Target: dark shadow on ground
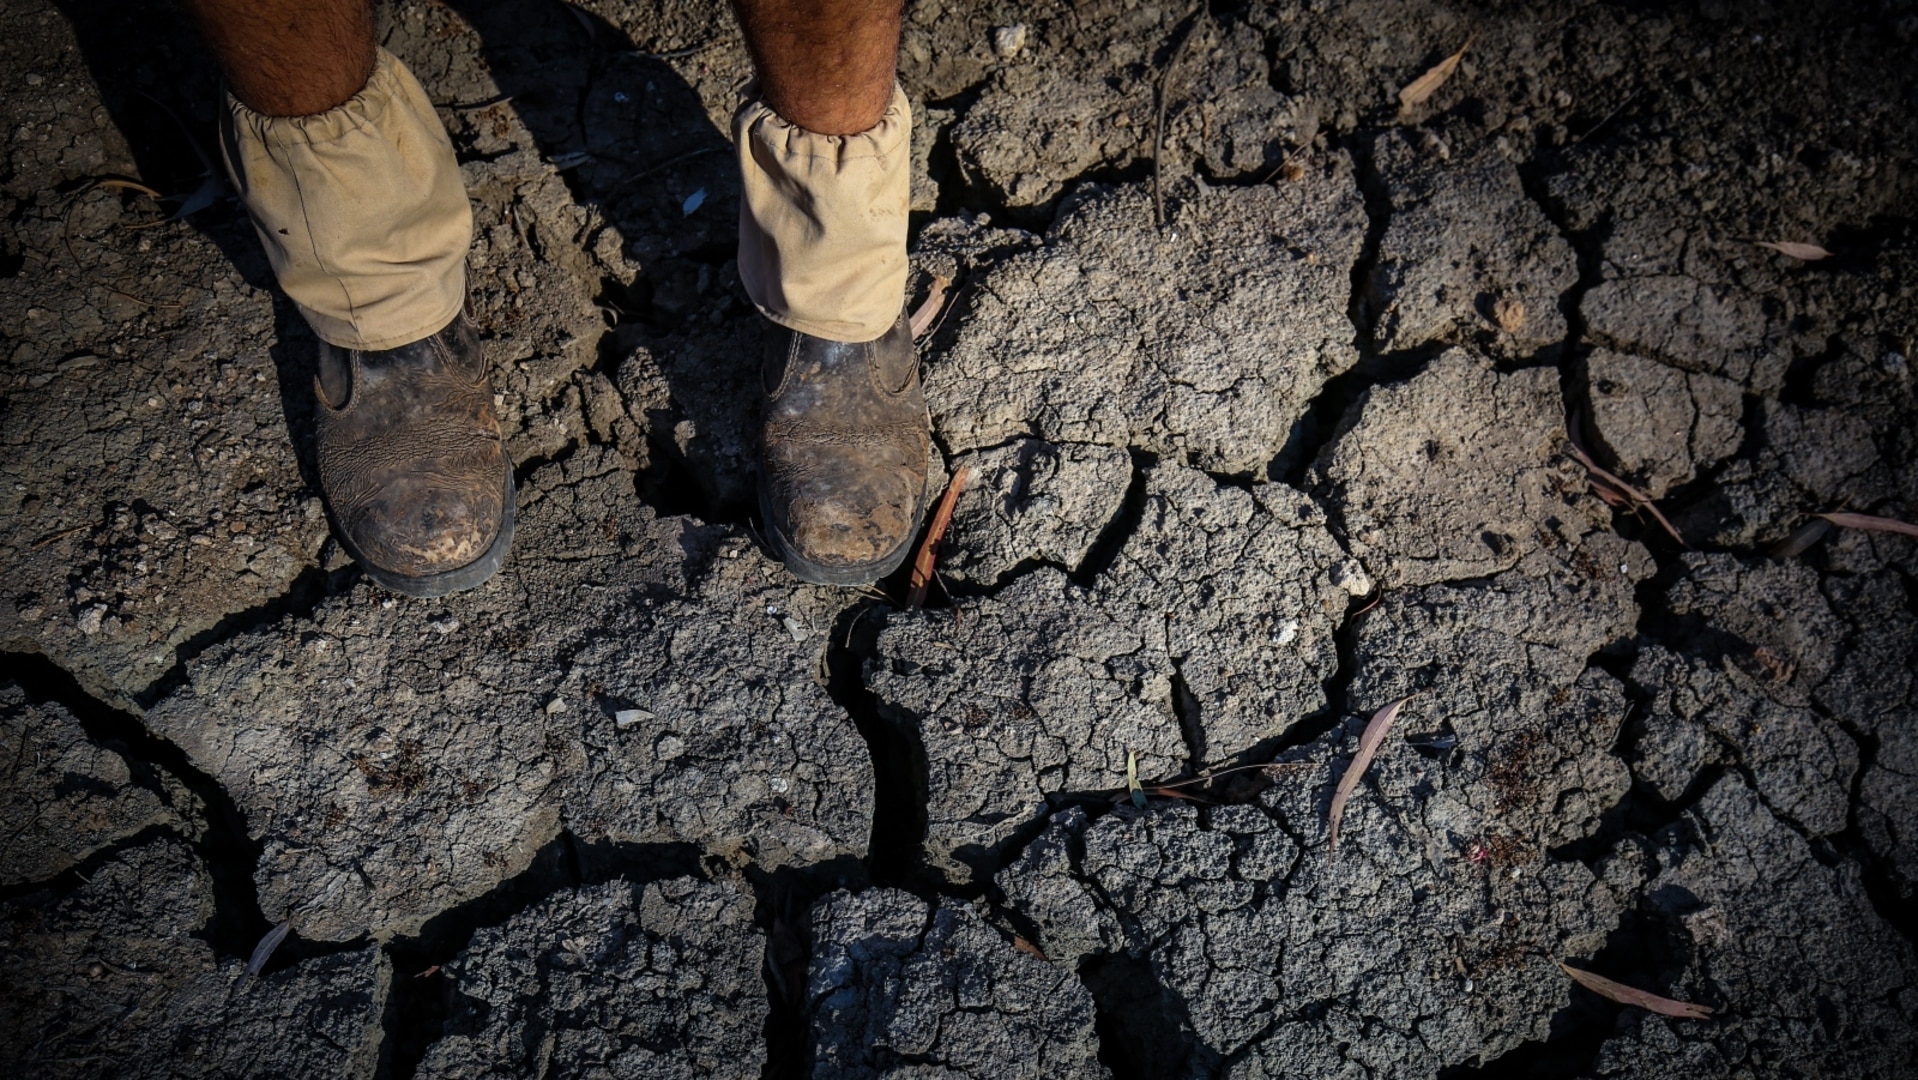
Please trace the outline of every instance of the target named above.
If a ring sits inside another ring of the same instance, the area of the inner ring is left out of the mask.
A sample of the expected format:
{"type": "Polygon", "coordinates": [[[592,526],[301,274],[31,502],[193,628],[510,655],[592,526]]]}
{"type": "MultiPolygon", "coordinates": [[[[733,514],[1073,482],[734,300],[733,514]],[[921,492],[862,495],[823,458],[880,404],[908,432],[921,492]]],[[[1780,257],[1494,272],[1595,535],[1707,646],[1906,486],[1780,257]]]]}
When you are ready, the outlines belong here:
{"type": "MultiPolygon", "coordinates": [[[[489,73],[547,161],[569,165],[563,173],[576,200],[612,230],[634,274],[607,273],[599,299],[619,318],[601,351],[609,368],[640,346],[660,357],[667,404],[646,417],[650,431],[665,431],[687,416],[704,419],[691,447],[664,446],[670,457],[703,461],[736,453],[737,417],[727,424],[726,410],[748,408],[738,391],[748,385],[761,338],[733,272],[738,186],[727,137],[713,125],[695,90],[666,61],[643,54],[624,30],[555,0],[460,0],[449,7],[479,35],[434,35],[429,41],[399,40],[407,7],[382,6],[381,36],[405,55],[422,49],[450,49],[449,66],[489,73]],[[715,456],[700,441],[728,443],[715,456]]],[[[109,116],[128,144],[141,181],[169,195],[193,192],[218,160],[217,118],[225,96],[218,68],[182,10],[127,0],[54,0],[71,25],[109,116]]],[[[317,494],[311,407],[314,337],[292,304],[278,290],[252,227],[229,192],[185,221],[217,246],[249,285],[274,292],[273,360],[282,406],[305,484],[317,494]]],[[[469,101],[436,100],[464,161],[476,156],[466,131],[469,101]]],[[[699,485],[726,502],[743,495],[740,484],[698,476],[699,485]]]]}
{"type": "MultiPolygon", "coordinates": [[[[224,96],[219,71],[183,11],[169,4],[138,3],[133,0],[54,0],[71,26],[108,114],[128,146],[141,181],[171,196],[193,193],[206,179],[209,164],[218,169],[217,115],[224,96]]],[[[274,335],[268,354],[275,368],[278,393],[304,484],[312,494],[320,491],[314,462],[311,393],[315,338],[290,301],[277,290],[269,264],[249,221],[225,188],[220,198],[184,221],[219,248],[249,286],[270,291],[274,298],[274,335]]]]}

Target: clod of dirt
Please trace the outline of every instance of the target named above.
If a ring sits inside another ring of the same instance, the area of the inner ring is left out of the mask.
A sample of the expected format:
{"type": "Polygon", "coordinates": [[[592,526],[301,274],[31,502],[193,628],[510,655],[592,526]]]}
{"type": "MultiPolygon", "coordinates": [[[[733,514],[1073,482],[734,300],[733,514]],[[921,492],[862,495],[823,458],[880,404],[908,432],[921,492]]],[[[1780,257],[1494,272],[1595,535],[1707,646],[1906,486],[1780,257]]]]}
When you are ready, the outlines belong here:
{"type": "MultiPolygon", "coordinates": [[[[0,649],[46,654],[95,694],[123,708],[173,666],[176,654],[228,616],[271,602],[317,561],[327,531],[322,508],[303,483],[268,353],[275,340],[275,303],[265,291],[264,257],[242,254],[236,267],[210,239],[182,225],[131,233],[121,227],[140,218],[103,193],[76,196],[84,270],[67,264],[57,207],[20,208],[14,241],[35,252],[62,251],[58,264],[34,263],[0,282],[0,336],[14,344],[0,422],[0,557],[14,585],[0,608],[0,649]],[[149,307],[90,283],[86,274],[146,294],[149,307]]],[[[311,350],[312,338],[289,324],[282,350],[311,350]]],[[[288,404],[303,425],[305,405],[288,404]]]]}
{"type": "Polygon", "coordinates": [[[1456,152],[1442,134],[1427,132],[1422,139],[1403,129],[1393,129],[1375,138],[1371,156],[1392,209],[1367,286],[1376,347],[1386,353],[1437,341],[1459,344],[1481,340],[1499,354],[1525,356],[1565,338],[1567,329],[1558,298],[1578,281],[1575,251],[1524,190],[1516,167],[1492,146],[1464,130],[1452,132],[1456,152]]]}
{"type": "Polygon", "coordinates": [[[1191,806],[1161,801],[1140,812],[1124,806],[1088,826],[1079,810],[1065,811],[999,880],[1013,909],[1039,927],[1049,957],[1096,971],[1113,957],[1140,957],[1145,963],[1093,988],[1119,1005],[1110,1020],[1117,1050],[1147,1075],[1332,1076],[1356,1063],[1377,1071],[1420,1076],[1542,1036],[1565,995],[1563,976],[1542,957],[1596,949],[1620,915],[1615,888],[1578,864],[1542,859],[1535,850],[1505,849],[1497,860],[1472,863],[1455,843],[1491,824],[1448,796],[1451,782],[1406,747],[1385,749],[1380,786],[1401,817],[1389,840],[1376,835],[1329,861],[1323,849],[1323,801],[1336,761],[1324,743],[1312,752],[1310,769],[1327,781],[1284,780],[1253,805],[1218,806],[1201,815],[1191,806]],[[1313,835],[1317,850],[1300,851],[1295,835],[1313,835]]]}
{"type": "Polygon", "coordinates": [[[233,640],[191,667],[187,684],[149,713],[148,725],[177,743],[228,790],[265,849],[255,875],[266,911],[294,913],[307,937],[326,940],[399,933],[521,871],[563,824],[588,842],[698,843],[714,854],[772,868],[862,855],[870,827],[871,772],[865,744],[813,675],[837,603],[830,591],[798,587],[729,531],[656,515],[639,503],[613,452],[593,447],[536,473],[522,494],[520,535],[505,571],[485,588],[433,603],[405,601],[365,587],[328,601],[311,614],[233,640]]]}
{"type": "Polygon", "coordinates": [[[1829,678],[1815,692],[1816,701],[1833,715],[1877,743],[1857,790],[1857,821],[1868,846],[1878,856],[1900,894],[1908,900],[1918,894],[1918,620],[1911,611],[1911,580],[1889,570],[1854,576],[1828,578],[1824,586],[1834,608],[1850,624],[1843,651],[1829,678]]]}
{"type": "Polygon", "coordinates": [[[1767,336],[1770,325],[1757,298],[1728,287],[1715,288],[1683,275],[1664,274],[1610,279],[1593,286],[1582,299],[1581,310],[1588,321],[1588,335],[1597,342],[1623,352],[1650,357],[1683,370],[1721,376],[1759,393],[1775,393],[1782,383],[1788,357],[1767,336]]]}
{"type": "Polygon", "coordinates": [[[1182,31],[1189,8],[1102,1],[1075,5],[1034,23],[1023,52],[999,66],[951,134],[963,177],[995,203],[1015,208],[1046,208],[1070,182],[1096,170],[1117,169],[1152,157],[1160,73],[1172,54],[1165,50],[1181,32],[1193,34],[1167,87],[1165,156],[1174,166],[1201,159],[1214,177],[1269,171],[1281,162],[1286,141],[1309,142],[1316,131],[1316,114],[1301,110],[1271,86],[1261,35],[1234,15],[1220,14],[1182,31]]]}
{"type": "Polygon", "coordinates": [[[912,744],[925,792],[928,821],[924,857],[935,870],[960,880],[992,873],[998,848],[1044,812],[1047,794],[1110,787],[1122,781],[1129,751],[1146,776],[1170,775],[1182,769],[1188,756],[1173,703],[1172,664],[1154,627],[1138,625],[1131,609],[1115,615],[1100,606],[1094,593],[1073,584],[1057,569],[1042,567],[987,599],[965,603],[961,622],[944,610],[886,615],[866,680],[880,701],[880,713],[912,744]]]}
{"type": "Polygon", "coordinates": [[[766,937],[752,924],[753,898],[737,886],[677,878],[638,887],[622,881],[559,893],[521,912],[501,927],[483,930],[444,970],[452,992],[444,1037],[428,1049],[416,1075],[426,1079],[499,1075],[758,1077],[767,1053],[762,1031],[769,1007],[761,971],[766,937]]]}
{"type": "Polygon", "coordinates": [[[721,306],[736,316],[714,326],[700,325],[694,332],[660,336],[634,348],[618,366],[618,391],[632,423],[683,465],[712,505],[743,508],[752,500],[757,436],[752,422],[759,393],[759,373],[768,335],[773,332],[746,309],[724,301],[721,306]]]}
{"type": "Polygon", "coordinates": [[[1686,553],[1678,560],[1684,574],[1667,589],[1666,602],[1688,647],[1705,655],[1730,657],[1750,674],[1773,686],[1775,693],[1796,693],[1795,702],[1803,703],[1805,690],[1821,685],[1832,672],[1845,636],[1845,626],[1821,593],[1819,575],[1804,563],[1746,559],[1723,553],[1686,553]]]}
{"type": "Polygon", "coordinates": [[[1223,486],[1196,470],[1161,464],[1146,474],[1144,516],[1113,562],[1088,590],[1051,567],[1035,570],[989,598],[963,602],[958,620],[948,611],[884,615],[867,681],[886,716],[916,749],[929,802],[925,858],[936,870],[962,878],[993,872],[999,846],[1040,817],[1047,796],[1120,786],[1130,752],[1142,778],[1165,777],[1251,749],[1324,705],[1323,683],[1337,666],[1334,630],[1351,598],[1371,590],[1370,578],[1338,548],[1316,503],[1284,485],[1223,486]]]}
{"type": "Polygon", "coordinates": [[[1350,547],[1387,588],[1489,575],[1514,566],[1531,553],[1576,544],[1583,535],[1609,526],[1609,513],[1587,491],[1584,470],[1559,455],[1566,438],[1564,407],[1555,370],[1535,367],[1501,375],[1489,361],[1460,349],[1449,349],[1409,381],[1372,388],[1361,399],[1346,427],[1321,455],[1310,476],[1315,488],[1339,511],[1350,547]]]}
{"type": "Polygon", "coordinates": [[[106,846],[152,827],[182,828],[184,823],[174,807],[174,800],[191,797],[177,784],[163,793],[137,782],[123,754],[92,742],[76,719],[57,703],[32,704],[15,683],[0,683],[0,759],[7,771],[0,779],[0,821],[7,822],[0,834],[0,886],[48,880],[106,846]]]}
{"type": "Polygon", "coordinates": [[[1647,882],[1643,909],[1679,946],[1663,981],[1686,998],[1724,1007],[1709,1021],[1674,1020],[1626,1012],[1619,1034],[1602,1046],[1593,1076],[1608,1078],[1678,1075],[1707,1078],[1749,1075],[1904,1076],[1918,1056],[1918,1004],[1910,988],[1918,967],[1912,946],[1879,918],[1859,887],[1855,867],[1823,865],[1805,839],[1773,817],[1757,794],[1736,775],[1725,775],[1676,823],[1660,833],[1652,855],[1655,871],[1647,882]]]}
{"type": "Polygon", "coordinates": [[[390,971],[383,953],[372,947],[311,959],[268,974],[236,994],[244,965],[238,958],[216,962],[213,951],[198,938],[213,910],[211,879],[190,849],[176,841],[162,839],[121,852],[65,897],[34,895],[0,905],[0,952],[10,976],[0,994],[0,1057],[36,1077],[94,1077],[108,1067],[118,1077],[328,1076],[370,1078],[374,1073],[390,971]]]}
{"type": "Polygon", "coordinates": [[[814,1075],[853,1078],[889,1076],[932,1069],[954,1077],[1101,1078],[1110,1075],[1099,1062],[1092,998],[1068,966],[1023,952],[969,910],[944,901],[933,906],[901,890],[877,889],[860,893],[834,892],[817,903],[812,911],[812,953],[808,968],[808,999],[813,1001],[814,1075]]]}
{"type": "Polygon", "coordinates": [[[1612,452],[1617,473],[1654,499],[1691,480],[1737,451],[1745,433],[1742,425],[1743,401],[1738,385],[1719,376],[1685,371],[1652,360],[1597,348],[1583,361],[1595,433],[1612,452]]]}
{"type": "Polygon", "coordinates": [[[1279,759],[1254,803],[1205,809],[1159,800],[1140,813],[1125,805],[1088,826],[1082,811],[1066,810],[996,879],[1011,909],[1035,925],[1048,955],[1069,960],[1143,956],[1160,988],[1115,993],[1114,1031],[1149,1076],[1224,1070],[1231,1075],[1335,1075],[1354,1062],[1374,1071],[1421,1076],[1542,1036],[1567,991],[1550,959],[1597,950],[1618,919],[1632,873],[1622,864],[1601,881],[1582,865],[1550,858],[1547,848],[1590,834],[1630,784],[1622,763],[1608,754],[1628,709],[1621,685],[1587,662],[1592,652],[1634,630],[1633,585],[1651,572],[1645,552],[1614,537],[1596,537],[1565,563],[1542,556],[1486,582],[1395,591],[1358,623],[1350,701],[1379,704],[1416,692],[1349,806],[1339,856],[1326,852],[1326,798],[1345,767],[1364,717],[1279,759]]]}
{"type": "Polygon", "coordinates": [[[994,585],[1030,559],[1053,564],[1070,571],[1078,569],[1107,525],[1118,515],[1133,471],[1128,453],[1118,448],[1068,444],[1060,447],[1035,439],[1018,439],[1001,447],[960,456],[953,464],[953,472],[971,466],[975,477],[960,498],[940,559],[940,572],[950,580],[994,585]]]}
{"type": "Polygon", "coordinates": [[[1150,196],[1141,186],[1091,190],[1067,208],[1037,250],[1013,254],[984,273],[955,324],[950,348],[926,367],[927,393],[939,437],[955,453],[994,445],[1018,436],[1139,448],[1180,456],[1207,470],[1247,474],[1264,469],[1325,382],[1357,362],[1347,310],[1349,271],[1361,245],[1366,218],[1344,155],[1311,158],[1305,179],[1279,187],[1203,188],[1169,206],[1167,230],[1154,229],[1150,196]]]}
{"type": "MultiPolygon", "coordinates": [[[[1918,392],[1899,354],[1878,355],[1870,341],[1846,338],[1839,355],[1817,367],[1809,382],[1808,400],[1760,400],[1754,417],[1760,446],[1750,458],[1732,461],[1714,480],[1713,489],[1679,514],[1678,522],[1689,534],[1714,545],[1753,547],[1772,544],[1788,533],[1808,510],[1841,506],[1907,519],[1918,504],[1918,471],[1910,464],[1918,458],[1918,392]]],[[[1900,558],[1890,546],[1877,560],[1900,558]]],[[[1918,549],[1909,540],[1899,542],[1907,553],[1918,549]]]]}
{"type": "Polygon", "coordinates": [[[591,224],[588,213],[575,203],[563,180],[545,161],[522,126],[511,125],[514,149],[462,165],[462,175],[475,210],[475,241],[468,263],[469,296],[474,323],[481,332],[510,456],[517,461],[550,456],[586,440],[586,425],[575,375],[595,361],[595,344],[605,325],[591,298],[598,290],[600,272],[583,245],[591,224]]]}
{"type": "MultiPolygon", "coordinates": [[[[1638,612],[1633,589],[1654,570],[1649,554],[1636,544],[1600,532],[1563,562],[1536,554],[1517,569],[1477,582],[1432,585],[1388,594],[1380,605],[1360,618],[1354,644],[1356,664],[1347,699],[1368,707],[1416,694],[1396,725],[1415,748],[1422,745],[1452,777],[1477,782],[1455,793],[1500,836],[1515,837],[1530,851],[1557,846],[1595,832],[1601,814],[1622,799],[1630,783],[1624,764],[1609,752],[1628,711],[1619,682],[1587,662],[1599,650],[1633,633],[1638,612]]],[[[1346,837],[1363,843],[1366,814],[1348,811],[1346,837]]],[[[1496,849],[1495,835],[1474,838],[1496,849]]]]}
{"type": "MultiPolygon", "coordinates": [[[[1772,811],[1817,836],[1840,832],[1848,825],[1851,787],[1859,766],[1859,747],[1847,733],[1812,709],[1775,700],[1763,682],[1730,663],[1682,657],[1661,647],[1642,650],[1631,671],[1631,680],[1652,696],[1634,749],[1633,774],[1663,800],[1676,802],[1689,788],[1702,766],[1730,759],[1749,775],[1757,793],[1772,811]]],[[[1765,677],[1780,682],[1783,670],[1765,677]]]]}

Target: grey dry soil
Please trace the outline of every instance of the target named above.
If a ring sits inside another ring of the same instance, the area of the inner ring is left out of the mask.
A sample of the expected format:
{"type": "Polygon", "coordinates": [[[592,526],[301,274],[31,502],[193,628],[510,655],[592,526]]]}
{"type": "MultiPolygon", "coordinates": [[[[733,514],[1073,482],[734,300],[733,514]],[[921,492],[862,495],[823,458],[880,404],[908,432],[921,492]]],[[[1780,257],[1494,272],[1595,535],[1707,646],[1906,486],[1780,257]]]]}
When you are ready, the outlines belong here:
{"type": "Polygon", "coordinates": [[[231,198],[156,203],[114,177],[185,196],[205,180],[219,83],[175,11],[116,0],[18,0],[0,13],[0,275],[1,605],[0,1060],[24,1076],[1859,1076],[1918,1074],[1918,541],[1821,527],[1808,513],[1840,509],[1918,520],[1916,9],[1911,4],[1267,3],[912,1],[900,76],[916,107],[914,295],[946,276],[953,305],[921,344],[943,478],[971,466],[933,605],[797,585],[759,551],[748,512],[756,329],[730,259],[737,199],[724,122],[749,61],[719,3],[393,1],[380,32],[440,103],[476,207],[473,288],[523,494],[520,543],[497,581],[442,603],[395,599],[362,581],[331,540],[310,471],[310,337],[282,298],[231,198]],[[1346,813],[1339,855],[1327,851],[1326,809],[1367,715],[1414,695],[1346,813]],[[1606,467],[1657,499],[1690,546],[1598,496],[1571,451],[1575,433],[1606,467]],[[1668,1020],[1576,989],[1560,960],[1718,1012],[1668,1020]],[[1400,113],[1396,90],[1470,39],[1462,65],[1432,99],[1400,113]],[[254,980],[246,956],[283,919],[294,932],[254,980]],[[1820,242],[1836,254],[1801,263],[1755,242],[1820,242]]]}

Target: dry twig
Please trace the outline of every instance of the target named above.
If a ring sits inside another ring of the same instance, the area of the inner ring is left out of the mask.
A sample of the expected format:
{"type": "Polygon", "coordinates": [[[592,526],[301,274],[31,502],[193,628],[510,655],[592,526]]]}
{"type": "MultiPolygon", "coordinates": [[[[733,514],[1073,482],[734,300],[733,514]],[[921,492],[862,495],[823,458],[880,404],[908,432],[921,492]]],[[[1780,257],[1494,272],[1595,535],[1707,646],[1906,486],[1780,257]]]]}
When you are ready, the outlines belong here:
{"type": "Polygon", "coordinates": [[[968,466],[959,470],[953,477],[936,510],[926,536],[916,556],[911,577],[907,609],[915,609],[921,606],[934,577],[939,546],[947,532],[957,500],[966,483],[971,479],[972,468],[968,466]]]}
{"type": "Polygon", "coordinates": [[[1689,545],[1649,497],[1625,481],[1599,466],[1580,443],[1577,420],[1573,418],[1568,424],[1568,437],[1574,456],[1588,471],[1596,494],[1610,505],[1617,506],[1630,505],[1633,509],[1647,511],[1680,546],[1689,550],[1689,545]]]}
{"type": "Polygon", "coordinates": [[[1174,49],[1160,78],[1154,120],[1152,163],[1154,214],[1155,227],[1163,230],[1165,222],[1162,188],[1162,165],[1165,118],[1172,77],[1187,46],[1198,33],[1202,22],[1206,19],[1208,9],[1203,0],[1192,13],[1190,29],[1174,49]]]}

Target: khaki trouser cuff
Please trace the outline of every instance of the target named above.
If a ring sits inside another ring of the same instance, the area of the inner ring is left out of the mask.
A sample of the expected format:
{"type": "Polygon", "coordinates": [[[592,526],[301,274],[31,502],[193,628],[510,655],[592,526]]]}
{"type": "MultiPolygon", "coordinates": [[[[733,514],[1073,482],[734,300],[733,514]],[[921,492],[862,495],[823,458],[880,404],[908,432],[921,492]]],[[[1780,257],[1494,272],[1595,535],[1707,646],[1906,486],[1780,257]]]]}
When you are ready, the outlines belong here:
{"type": "Polygon", "coordinates": [[[866,342],[884,335],[902,312],[907,274],[906,243],[910,197],[910,105],[897,86],[882,120],[870,130],[847,136],[820,135],[791,125],[758,98],[756,86],[747,86],[732,123],[742,182],[738,272],[748,295],[766,318],[791,329],[832,341],[866,342]]]}
{"type": "Polygon", "coordinates": [[[472,239],[472,218],[453,148],[423,88],[399,60],[381,48],[366,88],[329,112],[303,117],[267,117],[229,97],[222,119],[222,147],[228,172],[259,234],[280,285],[320,337],[338,347],[365,350],[389,349],[421,340],[451,323],[465,300],[465,258],[472,239]]]}

